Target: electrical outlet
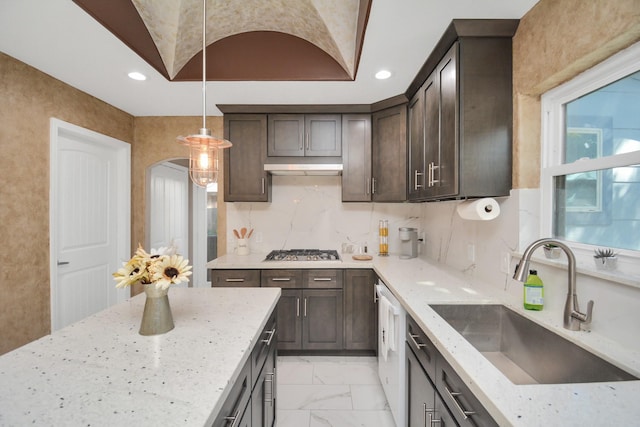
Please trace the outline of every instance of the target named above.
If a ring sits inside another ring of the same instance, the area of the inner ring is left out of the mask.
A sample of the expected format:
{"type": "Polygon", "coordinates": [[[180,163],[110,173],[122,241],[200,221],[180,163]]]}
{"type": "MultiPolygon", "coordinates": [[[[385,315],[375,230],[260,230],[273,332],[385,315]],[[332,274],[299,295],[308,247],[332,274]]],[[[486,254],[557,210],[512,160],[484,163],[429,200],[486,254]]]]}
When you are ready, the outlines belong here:
{"type": "Polygon", "coordinates": [[[255,238],[256,243],[261,243],[263,240],[263,233],[261,232],[257,232],[255,238]]]}
{"type": "Polygon", "coordinates": [[[425,245],[426,243],[426,235],[424,231],[418,233],[418,243],[422,245],[425,245]]]}
{"type": "Polygon", "coordinates": [[[502,273],[509,274],[510,272],[511,258],[511,254],[507,252],[501,252],[501,264],[500,268],[502,273]]]}
{"type": "Polygon", "coordinates": [[[469,262],[475,262],[475,245],[472,243],[468,243],[467,246],[467,257],[469,262]]]}

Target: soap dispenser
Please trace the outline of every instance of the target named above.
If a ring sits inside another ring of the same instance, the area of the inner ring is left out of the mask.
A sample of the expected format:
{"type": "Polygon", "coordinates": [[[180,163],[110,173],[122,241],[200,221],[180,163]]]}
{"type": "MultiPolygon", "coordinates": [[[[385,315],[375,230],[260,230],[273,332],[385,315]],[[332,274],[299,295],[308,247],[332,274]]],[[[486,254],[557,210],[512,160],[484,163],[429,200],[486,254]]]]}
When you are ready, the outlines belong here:
{"type": "Polygon", "coordinates": [[[530,270],[529,275],[524,285],[524,308],[528,310],[542,310],[544,303],[544,286],[542,280],[538,276],[536,270],[530,270]]]}

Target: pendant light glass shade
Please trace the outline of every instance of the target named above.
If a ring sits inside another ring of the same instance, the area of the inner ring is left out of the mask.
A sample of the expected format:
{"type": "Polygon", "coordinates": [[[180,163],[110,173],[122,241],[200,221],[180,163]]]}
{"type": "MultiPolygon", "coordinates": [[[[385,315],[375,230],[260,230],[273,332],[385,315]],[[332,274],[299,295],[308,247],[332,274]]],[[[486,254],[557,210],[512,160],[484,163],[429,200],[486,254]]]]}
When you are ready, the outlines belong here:
{"type": "Polygon", "coordinates": [[[232,143],[225,139],[213,137],[210,130],[206,126],[206,0],[203,0],[202,48],[203,61],[202,100],[202,127],[197,134],[186,136],[179,136],[176,142],[190,147],[189,173],[194,184],[205,188],[208,184],[217,182],[219,170],[218,154],[218,150],[231,147],[232,143]]]}

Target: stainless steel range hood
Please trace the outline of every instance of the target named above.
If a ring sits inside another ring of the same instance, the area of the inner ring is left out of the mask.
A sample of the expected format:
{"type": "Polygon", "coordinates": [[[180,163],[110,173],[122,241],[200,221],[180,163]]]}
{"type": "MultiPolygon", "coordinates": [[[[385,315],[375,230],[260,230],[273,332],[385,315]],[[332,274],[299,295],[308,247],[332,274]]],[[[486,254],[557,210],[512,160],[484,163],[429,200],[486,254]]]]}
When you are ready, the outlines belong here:
{"type": "Polygon", "coordinates": [[[332,176],[341,175],[344,165],[335,163],[333,164],[264,164],[264,170],[273,175],[301,175],[324,176],[332,176]]]}

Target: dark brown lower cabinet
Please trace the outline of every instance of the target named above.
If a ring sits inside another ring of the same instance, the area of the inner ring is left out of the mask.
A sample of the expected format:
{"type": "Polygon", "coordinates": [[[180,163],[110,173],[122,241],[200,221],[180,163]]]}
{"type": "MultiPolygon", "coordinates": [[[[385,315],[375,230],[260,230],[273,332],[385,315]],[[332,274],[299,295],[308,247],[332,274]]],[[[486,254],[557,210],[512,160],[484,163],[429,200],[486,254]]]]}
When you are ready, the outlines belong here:
{"type": "Polygon", "coordinates": [[[277,322],[279,331],[278,350],[343,350],[343,291],[339,289],[283,289],[278,306],[277,322]]]}
{"type": "Polygon", "coordinates": [[[302,348],[302,324],[300,315],[301,309],[302,297],[301,290],[297,289],[282,289],[280,299],[278,303],[277,314],[278,336],[278,350],[294,350],[302,348]]]}
{"type": "Polygon", "coordinates": [[[367,269],[350,269],[345,271],[344,292],[344,306],[345,346],[345,350],[369,350],[376,351],[377,347],[377,309],[375,300],[374,300],[376,277],[375,273],[371,270],[367,269]]]}
{"type": "Polygon", "coordinates": [[[275,425],[276,392],[276,362],[277,356],[276,345],[272,345],[264,365],[257,379],[251,399],[251,427],[272,427],[275,425]]]}
{"type": "Polygon", "coordinates": [[[343,289],[306,289],[302,291],[303,304],[302,317],[302,349],[315,350],[343,350],[343,289]]]}
{"type": "Polygon", "coordinates": [[[498,427],[496,423],[488,412],[443,357],[435,346],[412,318],[407,315],[406,358],[406,373],[407,377],[406,388],[408,423],[408,427],[421,426],[498,427]]]}
{"type": "Polygon", "coordinates": [[[407,405],[408,427],[441,426],[458,426],[453,417],[444,405],[435,387],[408,344],[406,344],[407,395],[407,405]]]}

